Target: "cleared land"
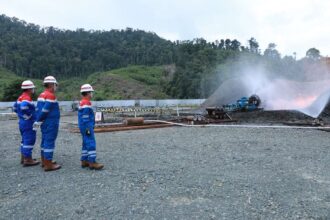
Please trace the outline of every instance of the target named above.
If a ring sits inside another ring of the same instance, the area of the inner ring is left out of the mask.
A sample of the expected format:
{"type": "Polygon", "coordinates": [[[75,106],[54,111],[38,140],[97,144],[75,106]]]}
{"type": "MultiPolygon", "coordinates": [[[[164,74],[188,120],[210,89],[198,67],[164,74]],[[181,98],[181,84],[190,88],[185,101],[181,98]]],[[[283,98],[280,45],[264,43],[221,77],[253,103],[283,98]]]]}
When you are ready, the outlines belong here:
{"type": "MultiPolygon", "coordinates": [[[[0,148],[2,155],[0,162],[0,219],[330,219],[330,133],[314,130],[233,128],[189,128],[175,127],[158,129],[96,134],[99,161],[105,164],[104,171],[92,171],[80,168],[79,164],[81,137],[77,134],[68,133],[66,122],[75,121],[77,117],[63,117],[54,158],[64,166],[60,171],[44,173],[40,166],[24,168],[19,164],[19,134],[17,128],[17,121],[0,121],[0,148]]],[[[40,132],[34,152],[35,157],[39,155],[40,132]]]]}

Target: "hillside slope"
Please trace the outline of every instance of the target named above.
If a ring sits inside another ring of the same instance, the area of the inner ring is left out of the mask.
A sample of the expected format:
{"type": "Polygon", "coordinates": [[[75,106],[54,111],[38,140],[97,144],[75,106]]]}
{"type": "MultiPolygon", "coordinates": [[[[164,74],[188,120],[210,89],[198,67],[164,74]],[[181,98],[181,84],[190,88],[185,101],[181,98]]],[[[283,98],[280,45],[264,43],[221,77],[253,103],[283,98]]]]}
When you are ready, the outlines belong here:
{"type": "MultiPolygon", "coordinates": [[[[75,77],[64,79],[58,79],[59,87],[57,94],[58,100],[76,100],[80,98],[79,88],[82,84],[89,83],[95,88],[94,100],[101,100],[126,99],[154,99],[169,98],[163,91],[163,86],[170,80],[174,70],[174,66],[154,66],[150,67],[144,66],[130,66],[128,67],[105,72],[99,72],[92,74],[86,78],[81,78],[75,77]]],[[[0,101],[8,100],[9,97],[4,97],[5,91],[10,91],[11,97],[12,97],[16,97],[21,91],[18,89],[21,82],[27,79],[18,76],[6,69],[0,68],[0,101]]],[[[31,79],[37,87],[36,94],[39,94],[43,89],[42,84],[42,80],[36,79],[31,79]]],[[[9,100],[13,101],[12,98],[9,100]]]]}

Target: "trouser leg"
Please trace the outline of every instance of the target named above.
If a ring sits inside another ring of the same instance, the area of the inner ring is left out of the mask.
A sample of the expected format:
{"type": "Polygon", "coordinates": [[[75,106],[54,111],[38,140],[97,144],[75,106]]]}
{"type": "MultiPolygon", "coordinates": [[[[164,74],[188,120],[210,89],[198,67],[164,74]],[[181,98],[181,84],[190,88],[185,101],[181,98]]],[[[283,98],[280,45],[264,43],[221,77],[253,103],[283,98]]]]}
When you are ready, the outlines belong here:
{"type": "Polygon", "coordinates": [[[36,139],[36,132],[32,129],[32,125],[31,127],[27,127],[24,129],[23,130],[23,138],[22,153],[25,158],[31,158],[32,156],[32,152],[36,139]]]}
{"type": "Polygon", "coordinates": [[[55,147],[55,142],[57,137],[58,131],[58,124],[53,124],[49,123],[44,126],[45,128],[43,136],[44,140],[43,153],[44,151],[44,159],[47,160],[51,161],[53,158],[53,154],[55,147]]]}
{"type": "Polygon", "coordinates": [[[90,130],[90,135],[88,135],[84,134],[84,140],[86,145],[88,156],[88,162],[95,163],[96,159],[96,143],[93,129],[90,130]]]}
{"type": "Polygon", "coordinates": [[[44,134],[42,131],[42,134],[40,146],[40,150],[41,158],[45,157],[44,156],[44,134]]]}
{"type": "Polygon", "coordinates": [[[19,149],[20,155],[20,162],[22,165],[24,161],[23,150],[23,133],[21,128],[19,125],[20,136],[21,134],[21,140],[19,149]]]}
{"type": "Polygon", "coordinates": [[[20,153],[23,154],[22,150],[23,152],[23,130],[20,126],[19,130],[21,135],[21,141],[19,149],[20,153]]]}
{"type": "Polygon", "coordinates": [[[88,152],[84,136],[83,132],[82,135],[82,146],[81,157],[81,161],[87,161],[88,159],[88,152]]]}

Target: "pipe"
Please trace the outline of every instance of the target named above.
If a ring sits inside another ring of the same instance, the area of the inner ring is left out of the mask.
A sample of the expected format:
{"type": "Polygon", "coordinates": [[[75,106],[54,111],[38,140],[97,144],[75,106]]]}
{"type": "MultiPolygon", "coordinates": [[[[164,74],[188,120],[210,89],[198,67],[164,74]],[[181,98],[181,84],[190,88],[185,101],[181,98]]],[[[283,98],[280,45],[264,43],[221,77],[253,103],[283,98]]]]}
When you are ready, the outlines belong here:
{"type": "Polygon", "coordinates": [[[136,126],[143,125],[144,123],[144,118],[142,117],[137,117],[133,118],[127,118],[124,120],[124,124],[127,126],[136,126]]]}
{"type": "Polygon", "coordinates": [[[98,123],[95,123],[95,127],[101,127],[110,126],[119,125],[123,125],[123,123],[119,122],[121,123],[100,123],[102,124],[98,123]]]}
{"type": "Polygon", "coordinates": [[[185,127],[225,127],[244,128],[277,128],[296,129],[330,129],[330,127],[329,126],[325,127],[321,127],[303,126],[293,126],[275,125],[231,125],[215,124],[197,125],[191,125],[179,123],[171,122],[160,120],[145,120],[145,122],[155,122],[169,124],[185,127]]]}

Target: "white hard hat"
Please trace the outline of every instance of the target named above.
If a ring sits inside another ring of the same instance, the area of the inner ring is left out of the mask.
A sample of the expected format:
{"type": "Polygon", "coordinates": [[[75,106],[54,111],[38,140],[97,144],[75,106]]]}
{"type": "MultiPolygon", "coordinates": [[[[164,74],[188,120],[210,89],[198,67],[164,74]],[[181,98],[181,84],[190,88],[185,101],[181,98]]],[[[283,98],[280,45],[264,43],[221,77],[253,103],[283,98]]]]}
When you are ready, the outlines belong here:
{"type": "Polygon", "coordinates": [[[92,86],[89,84],[84,84],[85,85],[82,85],[80,90],[81,94],[83,92],[93,92],[94,91],[92,86]]]}
{"type": "Polygon", "coordinates": [[[43,82],[44,84],[49,83],[51,83],[58,84],[56,80],[53,76],[48,76],[46,77],[45,77],[43,82]]]}
{"type": "Polygon", "coordinates": [[[28,80],[24,80],[26,81],[23,81],[21,85],[21,89],[30,89],[35,88],[35,86],[32,81],[28,80]]]}

